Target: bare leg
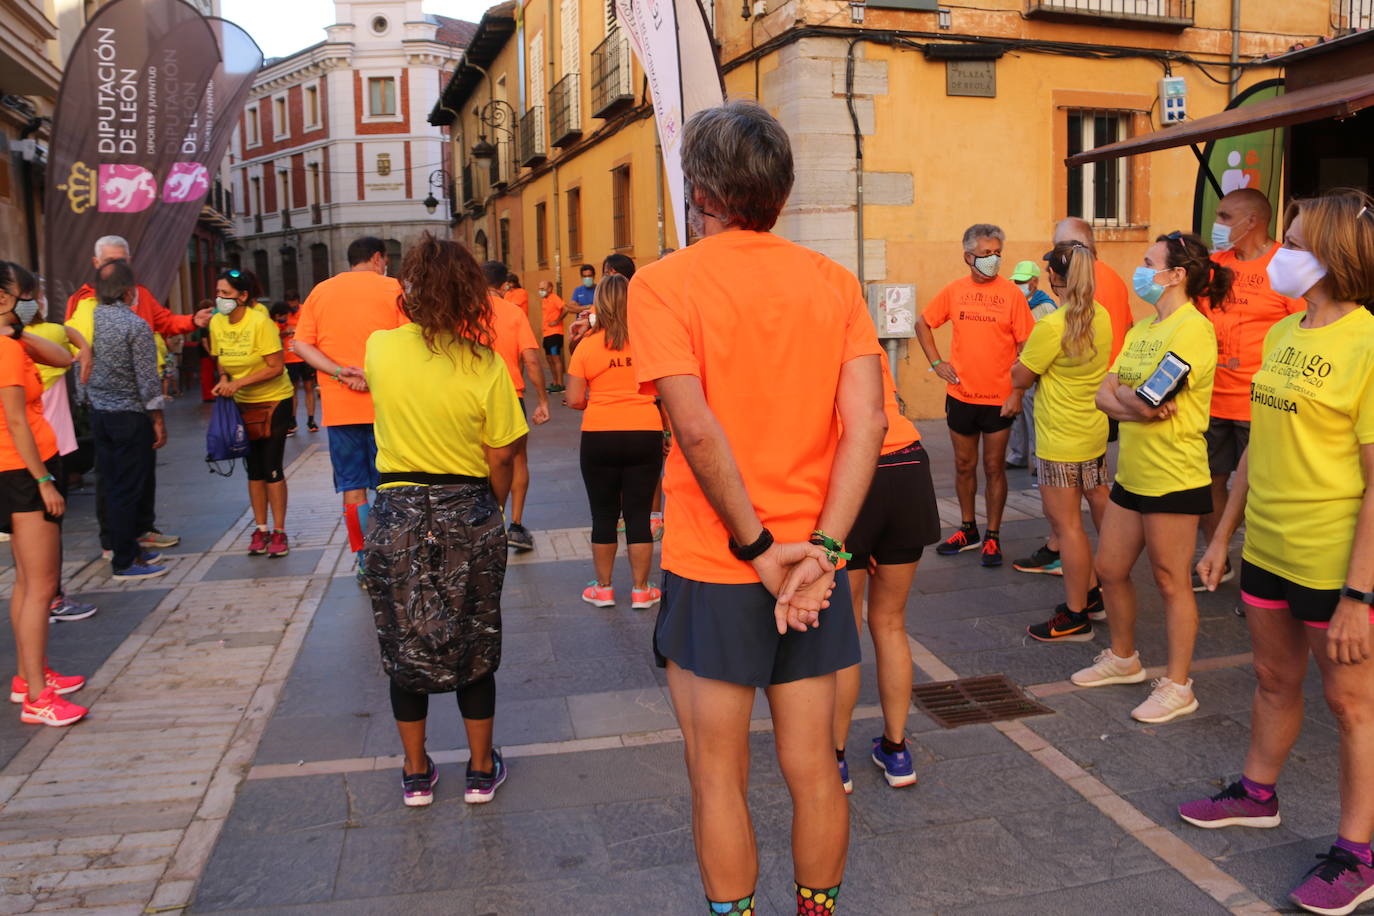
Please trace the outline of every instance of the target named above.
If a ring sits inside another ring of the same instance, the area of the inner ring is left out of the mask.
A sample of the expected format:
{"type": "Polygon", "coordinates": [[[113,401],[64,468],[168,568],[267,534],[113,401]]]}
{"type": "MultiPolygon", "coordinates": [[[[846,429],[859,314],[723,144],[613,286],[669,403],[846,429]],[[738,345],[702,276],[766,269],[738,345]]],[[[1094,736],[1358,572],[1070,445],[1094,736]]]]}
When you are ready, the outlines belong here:
{"type": "Polygon", "coordinates": [[[316,400],[316,383],[310,379],[306,379],[303,383],[305,404],[307,408],[307,416],[311,419],[315,418],[316,400]]]}
{"type": "Polygon", "coordinates": [[[905,627],[906,602],[919,564],[914,562],[907,564],[877,566],[870,588],[868,614],[869,629],[875,648],[878,687],[884,720],[884,735],[892,743],[903,741],[912,694],[913,672],[910,645],[905,627]]]}
{"type": "Polygon", "coordinates": [[[494,767],[492,758],[494,717],[483,719],[463,719],[464,726],[470,750],[470,765],[473,770],[483,773],[490,773],[494,767]]]}
{"type": "MultiPolygon", "coordinates": [[[[836,694],[833,727],[834,748],[838,751],[844,749],[861,685],[860,665],[854,665],[836,672],[836,694]]],[[[869,578],[868,571],[850,568],[848,574],[857,630],[862,636],[864,600],[867,582],[869,578]]]]}
{"type": "MultiPolygon", "coordinates": [[[[669,661],[667,674],[673,706],[684,735],[684,748],[692,795],[694,841],[706,896],[713,901],[738,900],[754,892],[757,881],[758,865],[755,837],[747,805],[749,762],[748,724],[754,697],[754,688],[701,678],[669,661]]],[[[832,757],[829,777],[843,804],[843,793],[835,776],[832,757]]],[[[819,748],[826,751],[826,740],[820,738],[819,748]]]]}
{"type": "Polygon", "coordinates": [[[841,783],[836,777],[835,761],[827,746],[834,715],[835,679],[832,674],[771,686],[766,690],[772,714],[779,762],[793,801],[792,846],[795,880],[804,887],[828,888],[842,881],[849,836],[849,811],[841,783]]]}
{"type": "Polygon", "coordinates": [[[976,470],[978,459],[978,436],[968,436],[957,433],[951,430],[950,435],[954,450],[956,477],[956,493],[961,513],[961,519],[964,524],[975,524],[977,484],[976,470]]]}
{"type": "Polygon", "coordinates": [[[1229,474],[1211,476],[1211,492],[1213,511],[1201,517],[1200,522],[1204,545],[1209,544],[1218,526],[1221,514],[1224,509],[1228,495],[1229,474]]]}
{"type": "Polygon", "coordinates": [[[265,496],[270,508],[276,530],[285,531],[288,496],[287,484],[285,480],[264,484],[265,496]]]}
{"type": "Polygon", "coordinates": [[[1082,613],[1086,606],[1091,576],[1092,560],[1091,545],[1083,527],[1081,513],[1082,491],[1079,487],[1042,486],[1040,490],[1043,505],[1055,538],[1059,543],[1067,607],[1074,613],[1082,613]]]}
{"type": "Polygon", "coordinates": [[[409,775],[423,773],[427,770],[426,739],[426,719],[421,719],[416,721],[406,722],[397,721],[397,727],[402,742],[404,754],[403,773],[409,775]]]}
{"type": "Polygon", "coordinates": [[[632,572],[633,586],[641,589],[647,587],[652,566],[653,556],[653,542],[628,544],[627,551],[632,572]]]}
{"type": "Polygon", "coordinates": [[[1374,660],[1367,659],[1356,665],[1343,665],[1332,662],[1327,655],[1326,630],[1306,627],[1309,642],[1322,674],[1326,702],[1337,722],[1340,738],[1340,772],[1341,812],[1339,836],[1354,842],[1369,843],[1374,832],[1374,660]]]}
{"type": "Polygon", "coordinates": [[[1192,590],[1190,569],[1196,543],[1198,516],[1192,515],[1154,513],[1142,516],[1148,552],[1155,581],[1163,599],[1166,618],[1168,651],[1167,676],[1180,686],[1187,684],[1198,628],[1198,613],[1195,594],[1192,590]]]}
{"type": "Polygon", "coordinates": [[[59,525],[45,520],[42,511],[11,514],[12,530],[11,544],[15,565],[15,576],[10,605],[11,621],[16,643],[19,676],[26,681],[29,700],[36,700],[45,687],[45,664],[49,624],[48,609],[57,589],[60,530],[59,525]]]}
{"type": "Polygon", "coordinates": [[[1130,576],[1132,568],[1144,547],[1145,537],[1140,514],[1109,502],[1106,508],[1095,561],[1095,569],[1102,588],[1107,614],[1113,654],[1121,658],[1127,658],[1135,654],[1134,631],[1136,616],[1136,595],[1130,576]]]}
{"type": "Polygon", "coordinates": [[[528,443],[528,436],[523,436],[516,445],[511,491],[511,514],[508,524],[520,524],[523,516],[523,511],[529,486],[530,478],[527,447],[528,443]]]}
{"type": "Polygon", "coordinates": [[[1007,429],[996,433],[983,434],[983,467],[985,482],[985,501],[987,512],[987,529],[993,531],[999,531],[1006,502],[1008,489],[1006,474],[1006,451],[1011,429],[1007,429]]]}
{"type": "Polygon", "coordinates": [[[1246,605],[1246,615],[1254,656],[1253,666],[1257,684],[1253,700],[1250,741],[1243,774],[1258,783],[1273,784],[1277,782],[1286,759],[1297,740],[1302,726],[1304,700],[1302,686],[1308,663],[1309,648],[1305,625],[1285,610],[1258,609],[1246,605]]]}
{"type": "Polygon", "coordinates": [[[255,524],[261,527],[266,527],[268,518],[268,505],[267,482],[262,480],[249,480],[247,485],[255,524]]]}
{"type": "Polygon", "coordinates": [[[612,584],[614,562],[618,546],[615,542],[607,544],[592,544],[592,550],[595,574],[600,585],[608,585],[612,584]]]}

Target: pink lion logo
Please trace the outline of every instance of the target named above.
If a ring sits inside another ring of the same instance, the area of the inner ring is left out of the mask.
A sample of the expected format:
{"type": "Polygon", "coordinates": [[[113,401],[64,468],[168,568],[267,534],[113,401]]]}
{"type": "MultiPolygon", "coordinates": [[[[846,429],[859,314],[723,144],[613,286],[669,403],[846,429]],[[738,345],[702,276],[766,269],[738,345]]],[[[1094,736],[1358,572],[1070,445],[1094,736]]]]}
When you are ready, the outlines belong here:
{"type": "Polygon", "coordinates": [[[157,197],[157,186],[152,173],[140,166],[103,164],[99,168],[99,188],[98,211],[128,213],[141,212],[153,204],[157,197]]]}
{"type": "Polygon", "coordinates": [[[203,164],[192,162],[179,162],[173,164],[164,185],[162,198],[166,202],[184,202],[196,200],[208,192],[210,184],[208,171],[203,164]]]}

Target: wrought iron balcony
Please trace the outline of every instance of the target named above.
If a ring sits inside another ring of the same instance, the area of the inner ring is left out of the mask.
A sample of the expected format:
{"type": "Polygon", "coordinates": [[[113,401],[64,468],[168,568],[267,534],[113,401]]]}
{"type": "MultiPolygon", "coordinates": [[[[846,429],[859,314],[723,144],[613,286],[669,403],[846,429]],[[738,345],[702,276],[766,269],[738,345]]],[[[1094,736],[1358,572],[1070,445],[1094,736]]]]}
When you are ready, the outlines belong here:
{"type": "Polygon", "coordinates": [[[544,106],[533,106],[519,119],[519,142],[518,161],[521,166],[533,166],[545,160],[547,156],[543,121],[544,113],[544,106]]]}
{"type": "MultiPolygon", "coordinates": [[[[1028,0],[1026,16],[1050,20],[1178,31],[1193,26],[1194,0],[1028,0]]],[[[1357,3],[1361,0],[1345,0],[1357,3]]]]}
{"type": "Polygon", "coordinates": [[[1333,27],[1336,35],[1344,35],[1366,29],[1374,28],[1374,0],[1338,0],[1333,6],[1333,27]]]}
{"type": "Polygon", "coordinates": [[[550,94],[551,114],[550,118],[551,146],[562,147],[570,145],[582,136],[579,83],[578,73],[569,73],[555,84],[550,94]]]}
{"type": "Polygon", "coordinates": [[[617,28],[612,30],[605,40],[592,51],[591,60],[592,79],[591,96],[593,117],[605,119],[634,103],[634,88],[632,82],[631,56],[628,41],[617,28]]]}

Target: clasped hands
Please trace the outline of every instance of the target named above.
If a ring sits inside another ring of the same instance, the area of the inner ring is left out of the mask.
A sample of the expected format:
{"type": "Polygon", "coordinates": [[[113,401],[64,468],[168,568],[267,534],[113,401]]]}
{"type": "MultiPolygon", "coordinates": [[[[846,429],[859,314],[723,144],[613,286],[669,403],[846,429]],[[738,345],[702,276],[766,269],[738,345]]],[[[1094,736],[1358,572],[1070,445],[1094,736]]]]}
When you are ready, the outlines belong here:
{"type": "Polygon", "coordinates": [[[785,634],[788,630],[803,631],[818,627],[820,612],[829,607],[829,598],[834,587],[835,567],[822,547],[806,542],[775,543],[751,563],[762,583],[776,599],[775,618],[779,634],[785,634]]]}

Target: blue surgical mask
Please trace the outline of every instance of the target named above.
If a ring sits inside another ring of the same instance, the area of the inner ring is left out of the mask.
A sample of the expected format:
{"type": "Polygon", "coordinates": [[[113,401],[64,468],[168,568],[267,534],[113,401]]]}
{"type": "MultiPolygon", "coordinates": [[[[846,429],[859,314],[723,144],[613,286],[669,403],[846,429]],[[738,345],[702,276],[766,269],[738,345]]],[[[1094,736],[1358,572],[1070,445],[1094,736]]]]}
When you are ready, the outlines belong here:
{"type": "Polygon", "coordinates": [[[233,312],[240,304],[236,299],[221,297],[217,297],[215,301],[215,307],[219,314],[227,315],[233,312]]]}
{"type": "Polygon", "coordinates": [[[1156,282],[1154,278],[1160,272],[1150,267],[1143,265],[1135,269],[1132,280],[1134,290],[1141,299],[1153,305],[1162,297],[1165,288],[1156,282]]]}
{"type": "Polygon", "coordinates": [[[595,279],[592,277],[582,277],[582,286],[589,288],[595,288],[595,279]]]}
{"type": "Polygon", "coordinates": [[[1224,251],[1232,248],[1232,227],[1218,222],[1213,222],[1211,229],[1211,242],[1213,251],[1224,251]]]}
{"type": "Polygon", "coordinates": [[[1019,282],[1015,284],[1025,297],[1029,298],[1031,294],[1029,283],[1019,282]]]}
{"type": "Polygon", "coordinates": [[[16,304],[15,309],[15,313],[22,325],[27,325],[31,323],[37,314],[39,309],[38,303],[32,299],[20,299],[16,304]]]}

